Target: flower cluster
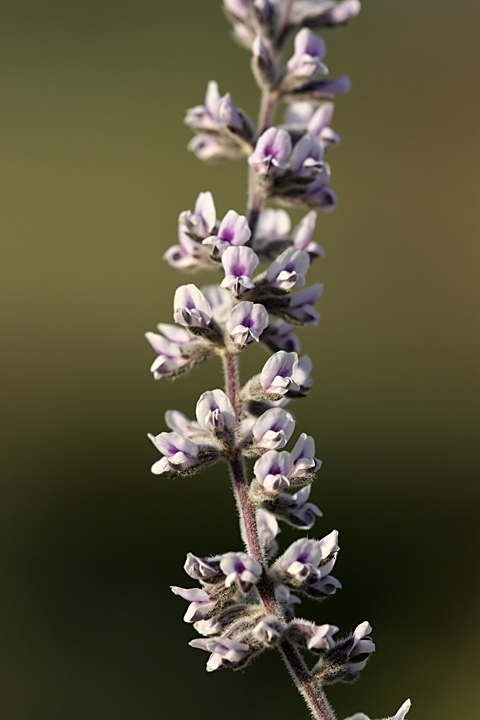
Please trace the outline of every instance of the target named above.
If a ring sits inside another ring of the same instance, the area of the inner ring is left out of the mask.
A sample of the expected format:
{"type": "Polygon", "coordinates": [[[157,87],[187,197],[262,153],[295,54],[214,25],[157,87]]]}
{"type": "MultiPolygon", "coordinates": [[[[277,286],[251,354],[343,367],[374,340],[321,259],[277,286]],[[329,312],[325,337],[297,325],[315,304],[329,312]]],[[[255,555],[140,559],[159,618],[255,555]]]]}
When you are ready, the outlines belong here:
{"type": "MultiPolygon", "coordinates": [[[[177,288],[173,301],[173,324],[159,323],[157,331],[145,334],[157,355],[151,367],[154,379],[174,378],[217,355],[223,360],[226,388],[207,390],[197,400],[194,421],[174,409],[164,415],[168,430],[149,436],[160,456],[152,465],[152,474],[172,479],[197,472],[220,461],[229,467],[245,549],[204,558],[188,553],[184,570],[198,585],[189,588],[171,587],[173,592],[189,603],[184,618],[201,635],[189,644],[208,653],[207,670],[243,667],[262,651],[275,647],[281,652],[315,719],[334,719],[322,689],[325,684],[356,679],[375,649],[368,621],[362,622],[349,636],[335,640],[339,628],[294,617],[301,596],[321,601],[342,587],[332,574],[339,550],[337,530],[333,530],[319,540],[302,537],[280,553],[277,538],[280,521],[302,530],[311,530],[322,513],[310,499],[311,484],[321,466],[312,436],[298,430],[289,403],[307,396],[313,386],[311,359],[302,353],[295,329],[301,326],[316,327],[320,317],[316,305],[324,290],[320,283],[307,284],[311,264],[325,253],[313,238],[318,210],[333,210],[337,199],[330,185],[330,169],[324,157],[341,139],[331,127],[335,98],[350,88],[348,78],[327,79],[325,42],[312,30],[344,24],[359,13],[359,0],[224,0],[224,9],[237,41],[250,51],[252,71],[263,95],[258,126],[211,80],[203,103],[188,110],[185,122],[196,134],[188,147],[203,161],[245,158],[249,172],[250,192],[246,216],[231,209],[220,219],[211,192],[200,192],[194,207],[179,214],[178,244],[169,248],[164,257],[173,268],[190,271],[210,269],[220,275],[219,283],[200,288],[190,283],[177,288]],[[255,341],[271,353],[260,372],[243,385],[239,385],[238,362],[240,354],[255,341]],[[295,228],[286,209],[265,207],[265,203],[308,209],[295,228]],[[272,122],[279,102],[287,105],[283,123],[276,126],[272,122]],[[293,54],[283,62],[283,51],[290,33],[295,33],[293,54]],[[305,651],[317,656],[310,670],[302,657],[305,651]],[[253,477],[248,479],[246,461],[253,458],[253,477]]],[[[410,705],[408,700],[391,720],[403,720],[410,705]]],[[[362,713],[348,720],[369,720],[362,713]]]]}

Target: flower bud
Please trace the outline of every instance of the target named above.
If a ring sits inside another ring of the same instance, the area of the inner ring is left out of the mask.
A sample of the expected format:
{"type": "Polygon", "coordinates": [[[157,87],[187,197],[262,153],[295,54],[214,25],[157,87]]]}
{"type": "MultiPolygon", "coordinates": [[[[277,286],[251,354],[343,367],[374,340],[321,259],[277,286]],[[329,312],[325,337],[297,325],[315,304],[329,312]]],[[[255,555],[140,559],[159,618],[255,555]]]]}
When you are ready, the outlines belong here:
{"type": "Polygon", "coordinates": [[[334,644],[333,635],[340,629],[335,626],[326,624],[317,627],[314,623],[300,619],[291,622],[288,627],[286,635],[291,642],[298,646],[306,648],[314,652],[320,652],[330,649],[334,644]]]}
{"type": "Polygon", "coordinates": [[[264,88],[270,88],[274,86],[276,81],[276,66],[274,60],[271,55],[260,34],[257,34],[253,40],[251,47],[252,51],[252,58],[251,63],[252,71],[259,87],[264,88]]]}
{"type": "Polygon", "coordinates": [[[184,569],[189,576],[197,580],[205,582],[211,582],[223,577],[223,575],[220,569],[220,563],[218,559],[214,558],[208,560],[196,556],[188,552],[186,561],[184,565],[184,569]]]}
{"type": "Polygon", "coordinates": [[[207,663],[207,671],[210,672],[222,667],[233,668],[238,667],[243,661],[247,659],[251,652],[249,644],[239,642],[225,637],[196,639],[189,642],[189,646],[204,650],[211,653],[210,657],[207,663]]]}
{"type": "Polygon", "coordinates": [[[357,678],[358,674],[365,666],[370,656],[375,651],[375,645],[369,635],[372,629],[369,623],[365,621],[358,626],[351,637],[338,643],[325,653],[312,672],[314,676],[319,678],[325,683],[331,683],[339,681],[351,681],[357,678]]]}
{"type": "Polygon", "coordinates": [[[283,637],[284,627],[281,621],[275,615],[267,615],[258,622],[252,632],[253,638],[265,646],[270,647],[278,645],[282,638],[283,637]]]}

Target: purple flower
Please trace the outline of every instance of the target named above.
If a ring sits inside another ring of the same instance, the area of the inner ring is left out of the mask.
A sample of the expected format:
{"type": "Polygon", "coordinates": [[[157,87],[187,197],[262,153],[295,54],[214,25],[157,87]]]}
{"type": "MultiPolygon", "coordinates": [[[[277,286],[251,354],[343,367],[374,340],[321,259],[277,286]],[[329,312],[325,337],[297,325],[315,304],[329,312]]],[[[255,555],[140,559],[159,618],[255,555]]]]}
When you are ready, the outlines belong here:
{"type": "Polygon", "coordinates": [[[288,237],[291,227],[291,221],[287,212],[281,209],[277,210],[267,208],[262,211],[257,223],[256,234],[256,238],[263,240],[274,240],[288,237]]]}
{"type": "Polygon", "coordinates": [[[315,457],[315,442],[313,438],[302,432],[291,454],[293,463],[293,468],[290,478],[307,478],[312,476],[321,466],[322,462],[315,457]]]}
{"type": "Polygon", "coordinates": [[[202,430],[197,422],[189,420],[184,414],[176,410],[170,410],[165,413],[165,421],[167,426],[174,432],[186,438],[189,438],[202,432],[202,430]]]}
{"type": "Polygon", "coordinates": [[[217,132],[230,125],[237,129],[241,129],[243,125],[241,117],[238,111],[235,107],[228,92],[225,96],[220,97],[218,85],[215,81],[209,81],[205,98],[205,104],[197,106],[188,110],[185,120],[185,124],[196,130],[212,132],[217,131],[217,132]]]}
{"type": "Polygon", "coordinates": [[[201,160],[205,162],[215,162],[227,159],[238,159],[244,157],[244,151],[241,146],[225,137],[209,135],[211,134],[200,133],[191,139],[187,147],[191,151],[201,160]]]}
{"type": "Polygon", "coordinates": [[[277,493],[281,488],[290,486],[288,476],[292,468],[292,461],[289,452],[278,452],[272,450],[267,452],[260,458],[256,462],[254,466],[254,473],[257,480],[264,491],[268,493],[277,493]]]}
{"type": "Polygon", "coordinates": [[[230,587],[234,582],[242,593],[248,593],[254,584],[256,584],[262,573],[262,566],[255,560],[247,554],[242,552],[230,552],[223,555],[220,561],[220,568],[226,577],[225,582],[225,586],[230,587]]]}
{"type": "Polygon", "coordinates": [[[214,229],[216,222],[216,210],[211,192],[203,192],[198,195],[193,214],[190,210],[181,213],[179,217],[179,231],[186,234],[189,234],[201,239],[206,238],[214,229]]]}
{"type": "Polygon", "coordinates": [[[293,543],[279,559],[276,563],[278,570],[296,584],[300,585],[306,581],[319,579],[328,575],[335,562],[336,554],[339,549],[337,542],[339,533],[335,530],[320,541],[301,538],[293,543]]]}
{"type": "Polygon", "coordinates": [[[292,514],[299,519],[302,525],[302,528],[308,530],[312,528],[315,522],[315,516],[321,517],[322,513],[316,505],[308,502],[308,499],[310,494],[311,486],[309,485],[300,490],[291,497],[296,504],[296,507],[292,510],[292,514]]]}
{"type": "Polygon", "coordinates": [[[297,336],[292,334],[292,330],[296,327],[284,321],[270,324],[268,333],[267,342],[269,347],[274,350],[283,350],[290,353],[291,352],[299,353],[301,349],[300,343],[297,336]]]}
{"type": "Polygon", "coordinates": [[[292,146],[290,134],[285,130],[280,128],[271,127],[262,134],[257,141],[253,154],[249,157],[248,162],[257,174],[271,177],[284,171],[286,166],[286,161],[292,150],[292,146]]]}
{"type": "Polygon", "coordinates": [[[212,245],[212,257],[219,258],[226,249],[232,246],[242,246],[250,240],[251,233],[246,216],[239,216],[235,211],[230,210],[223,219],[217,235],[212,235],[203,240],[203,245],[212,245]]]}
{"type": "Polygon", "coordinates": [[[224,288],[219,285],[208,285],[201,288],[203,294],[207,300],[211,308],[212,314],[216,321],[222,323],[226,320],[226,318],[232,307],[233,301],[231,294],[224,288]]]}
{"type": "Polygon", "coordinates": [[[184,231],[183,227],[179,222],[178,233],[179,245],[175,245],[169,248],[165,253],[163,257],[173,267],[180,270],[196,270],[204,263],[206,254],[203,248],[196,242],[189,237],[184,231]]]}
{"type": "Polygon", "coordinates": [[[205,582],[222,576],[219,569],[219,561],[215,559],[210,561],[196,556],[188,552],[186,561],[184,565],[184,569],[188,575],[194,579],[205,582]]]}
{"type": "Polygon", "coordinates": [[[251,650],[248,644],[239,642],[223,637],[214,638],[196,639],[189,642],[189,646],[212,653],[207,663],[207,671],[211,672],[221,667],[233,668],[239,665],[242,661],[246,659],[251,652],[251,650]]]}
{"type": "Polygon", "coordinates": [[[369,636],[372,630],[370,625],[367,621],[363,621],[355,630],[346,648],[350,662],[356,665],[355,670],[358,672],[365,667],[368,659],[364,655],[370,655],[375,649],[375,644],[369,636]],[[358,658],[359,662],[355,662],[355,658],[358,658]]]}
{"type": "Polygon", "coordinates": [[[252,634],[255,640],[269,647],[277,645],[283,637],[283,625],[275,615],[268,615],[261,619],[254,628],[252,634]]]}
{"type": "Polygon", "coordinates": [[[206,328],[209,324],[212,318],[212,310],[207,300],[199,289],[194,284],[190,284],[179,287],[176,291],[174,298],[174,318],[176,322],[187,327],[195,327],[206,328]]]}
{"type": "Polygon", "coordinates": [[[296,644],[314,651],[324,651],[330,649],[334,644],[333,635],[340,629],[335,626],[327,624],[317,626],[313,623],[303,620],[298,620],[290,623],[288,627],[288,636],[290,640],[296,644]]]}
{"type": "Polygon", "coordinates": [[[293,239],[294,247],[298,248],[309,254],[312,258],[325,255],[325,252],[321,246],[315,242],[311,241],[312,236],[315,228],[317,217],[317,213],[313,210],[305,215],[293,231],[293,239]]]}
{"type": "Polygon", "coordinates": [[[229,333],[232,340],[237,347],[242,348],[254,341],[258,342],[262,333],[268,325],[269,321],[268,313],[262,304],[244,301],[235,306],[230,312],[226,324],[226,328],[229,333]]]}
{"type": "Polygon", "coordinates": [[[291,413],[280,408],[272,408],[263,413],[258,419],[252,429],[252,431],[256,446],[268,450],[274,450],[285,447],[293,432],[295,427],[295,419],[291,413]]]}
{"type": "Polygon", "coordinates": [[[202,620],[195,623],[194,627],[201,635],[208,636],[221,634],[226,627],[232,622],[244,614],[247,609],[247,605],[239,603],[227,606],[221,610],[212,617],[206,620],[202,620]]]}
{"type": "Polygon", "coordinates": [[[222,256],[222,262],[226,276],[220,286],[228,288],[237,298],[246,291],[254,287],[252,276],[259,262],[258,257],[252,249],[248,247],[243,246],[239,247],[230,247],[226,249],[222,256]]]}
{"type": "Polygon", "coordinates": [[[289,166],[296,178],[315,178],[324,166],[323,159],[323,148],[318,139],[309,133],[307,133],[296,143],[291,156],[289,166]]]}
{"type": "Polygon", "coordinates": [[[290,302],[288,308],[288,315],[295,319],[300,323],[316,327],[320,318],[320,314],[315,310],[313,306],[321,296],[323,292],[323,285],[318,283],[302,290],[296,293],[290,298],[290,302]]]}
{"type": "Polygon", "coordinates": [[[199,588],[184,589],[176,586],[171,586],[171,591],[175,594],[190,602],[190,604],[184,617],[184,621],[188,623],[193,623],[204,619],[212,611],[216,604],[216,601],[211,601],[206,591],[199,588]]]}
{"type": "Polygon", "coordinates": [[[325,54],[326,50],[324,41],[313,33],[308,28],[304,28],[296,34],[294,41],[294,53],[287,64],[288,75],[297,78],[309,78],[316,73],[326,74],[328,70],[325,65],[321,62],[325,54]]]}
{"type": "Polygon", "coordinates": [[[272,355],[266,363],[262,371],[260,378],[261,385],[266,394],[284,395],[290,390],[295,391],[299,391],[299,386],[293,378],[295,371],[298,366],[298,354],[293,352],[289,353],[283,351],[278,351],[272,355]]]}
{"type": "Polygon", "coordinates": [[[340,629],[334,625],[325,624],[320,626],[316,626],[313,636],[307,641],[307,649],[323,650],[327,650],[333,645],[334,641],[332,636],[340,629]]]}
{"type": "Polygon", "coordinates": [[[222,390],[216,389],[216,390],[204,392],[198,400],[196,408],[196,415],[199,425],[204,429],[212,433],[217,432],[223,433],[233,430],[235,423],[235,412],[229,399],[222,390]]]}
{"type": "Polygon", "coordinates": [[[288,292],[295,287],[300,288],[305,285],[305,277],[310,265],[310,260],[308,254],[296,248],[288,248],[277,258],[272,263],[267,270],[267,279],[270,285],[284,292],[288,292]]]}
{"type": "MultiPolygon", "coordinates": [[[[185,341],[183,335],[181,344],[177,342],[167,339],[162,335],[148,331],[145,336],[148,341],[158,355],[150,369],[154,376],[155,381],[167,376],[187,365],[188,361],[182,356],[181,346],[185,341]]],[[[188,331],[182,331],[188,335],[188,331]]],[[[189,336],[188,340],[192,339],[189,336]]]]}
{"type": "Polygon", "coordinates": [[[158,461],[152,466],[151,470],[152,474],[170,476],[182,473],[196,465],[199,448],[194,442],[174,432],[170,433],[163,432],[156,436],[148,434],[149,438],[155,446],[165,457],[158,461]]]}

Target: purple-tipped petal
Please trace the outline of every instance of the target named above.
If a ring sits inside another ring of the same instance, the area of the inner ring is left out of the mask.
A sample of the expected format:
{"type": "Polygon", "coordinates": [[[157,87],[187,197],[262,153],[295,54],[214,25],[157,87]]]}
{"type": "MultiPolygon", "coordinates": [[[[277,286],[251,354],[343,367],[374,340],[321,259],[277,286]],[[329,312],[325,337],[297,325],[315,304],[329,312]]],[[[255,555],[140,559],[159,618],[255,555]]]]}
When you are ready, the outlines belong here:
{"type": "Polygon", "coordinates": [[[291,455],[287,452],[278,452],[271,450],[264,454],[254,465],[254,473],[257,480],[264,491],[268,493],[277,493],[281,488],[289,486],[288,476],[291,471],[292,466],[291,455]]]}
{"type": "Polygon", "coordinates": [[[269,358],[264,367],[261,374],[260,380],[263,390],[268,394],[283,395],[290,391],[298,391],[299,387],[293,378],[294,373],[298,365],[298,355],[295,353],[288,353],[284,351],[278,351],[269,358]]]}
{"type": "Polygon", "coordinates": [[[257,447],[263,448],[267,450],[275,450],[285,447],[295,428],[295,419],[291,413],[281,408],[272,408],[263,413],[258,419],[252,429],[252,433],[257,447]]]}
{"type": "Polygon", "coordinates": [[[219,258],[226,249],[232,246],[240,246],[246,244],[250,238],[251,233],[246,216],[239,216],[235,211],[230,210],[223,219],[218,231],[218,234],[207,237],[202,244],[212,246],[212,254],[215,258],[219,258]]]}
{"type": "Polygon", "coordinates": [[[153,465],[151,469],[153,474],[164,475],[173,475],[184,472],[195,465],[197,461],[198,451],[198,446],[190,440],[174,432],[170,433],[163,432],[156,436],[148,434],[149,438],[155,446],[165,457],[153,465]]]}
{"type": "Polygon", "coordinates": [[[226,324],[226,328],[229,333],[232,340],[240,349],[255,341],[258,342],[262,333],[268,325],[269,321],[268,313],[264,306],[258,303],[246,302],[241,302],[231,310],[228,316],[226,324]]]}
{"type": "Polygon", "coordinates": [[[207,300],[198,288],[192,284],[181,286],[176,290],[174,298],[174,320],[178,323],[187,327],[195,327],[206,328],[209,324],[212,318],[212,313],[211,308],[207,300]]]}
{"type": "Polygon", "coordinates": [[[310,259],[308,254],[297,248],[289,248],[274,260],[267,270],[267,279],[270,285],[283,291],[288,292],[295,287],[300,288],[305,285],[305,277],[310,265],[310,259]]]}
{"type": "Polygon", "coordinates": [[[222,390],[218,390],[208,391],[202,394],[197,403],[196,410],[197,421],[202,428],[213,433],[214,431],[223,432],[234,429],[235,421],[235,412],[229,399],[222,390]]]}
{"type": "Polygon", "coordinates": [[[249,157],[248,162],[258,175],[273,176],[284,171],[286,166],[286,161],[292,150],[292,146],[290,134],[286,130],[279,128],[271,127],[262,134],[257,141],[253,154],[249,157]]]}
{"type": "Polygon", "coordinates": [[[237,247],[232,246],[226,249],[222,256],[222,262],[225,272],[225,278],[220,285],[227,288],[237,297],[255,286],[252,277],[252,275],[259,263],[259,258],[251,248],[243,246],[237,247]]]}
{"type": "Polygon", "coordinates": [[[315,443],[313,437],[309,436],[305,433],[302,433],[299,438],[291,454],[293,462],[292,478],[297,478],[308,477],[314,474],[321,466],[321,461],[315,458],[315,443]]]}
{"type": "Polygon", "coordinates": [[[328,72],[326,66],[321,62],[325,54],[326,50],[324,41],[318,36],[313,33],[307,28],[304,28],[297,33],[294,42],[294,54],[287,63],[288,75],[297,78],[308,78],[316,73],[320,73],[324,74],[328,72]]]}

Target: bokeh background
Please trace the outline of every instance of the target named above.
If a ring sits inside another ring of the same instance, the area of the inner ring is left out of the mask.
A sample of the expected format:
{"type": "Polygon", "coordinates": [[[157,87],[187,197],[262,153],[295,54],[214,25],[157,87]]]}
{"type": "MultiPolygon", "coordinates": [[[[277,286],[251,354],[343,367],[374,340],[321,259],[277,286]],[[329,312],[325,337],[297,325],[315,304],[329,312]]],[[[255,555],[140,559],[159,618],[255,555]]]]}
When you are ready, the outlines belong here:
{"type": "MultiPolygon", "coordinates": [[[[207,81],[215,78],[239,106],[256,116],[259,95],[249,73],[247,53],[233,44],[217,0],[4,0],[0,1],[1,120],[2,467],[0,541],[0,715],[6,720],[117,720],[206,717],[308,717],[275,652],[266,654],[243,673],[204,673],[205,655],[186,646],[195,633],[181,621],[186,604],[169,593],[169,584],[189,585],[182,568],[186,550],[202,555],[241,547],[228,480],[221,468],[175,483],[152,477],[148,469],[157,456],[145,434],[164,430],[163,411],[174,406],[192,415],[199,392],[221,383],[216,360],[175,384],[153,382],[148,369],[153,355],[141,333],[171,319],[173,290],[185,280],[161,261],[164,250],[175,242],[178,212],[192,207],[199,191],[212,189],[220,217],[232,207],[241,212],[245,201],[245,167],[240,163],[205,168],[185,148],[191,134],[182,123],[184,109],[202,102],[207,81]]],[[[321,606],[304,601],[303,615],[350,630],[366,618],[373,624],[377,652],[357,685],[333,687],[329,694],[340,718],[362,709],[374,718],[394,713],[407,696],[413,698],[412,720],[474,718],[479,710],[479,367],[480,7],[477,0],[365,0],[362,15],[346,30],[325,33],[331,74],[350,73],[354,90],[337,102],[334,126],[344,143],[329,156],[340,209],[319,219],[317,234],[328,254],[312,268],[311,280],[325,282],[319,329],[300,331],[303,347],[315,360],[315,386],[308,400],[295,406],[299,428],[315,435],[323,466],[312,495],[325,514],[315,529],[318,537],[338,527],[342,548],[335,572],[345,588],[321,606]]],[[[244,359],[245,378],[260,368],[265,355],[256,347],[244,359]]],[[[286,544],[294,535],[284,530],[280,540],[286,544]]]]}

